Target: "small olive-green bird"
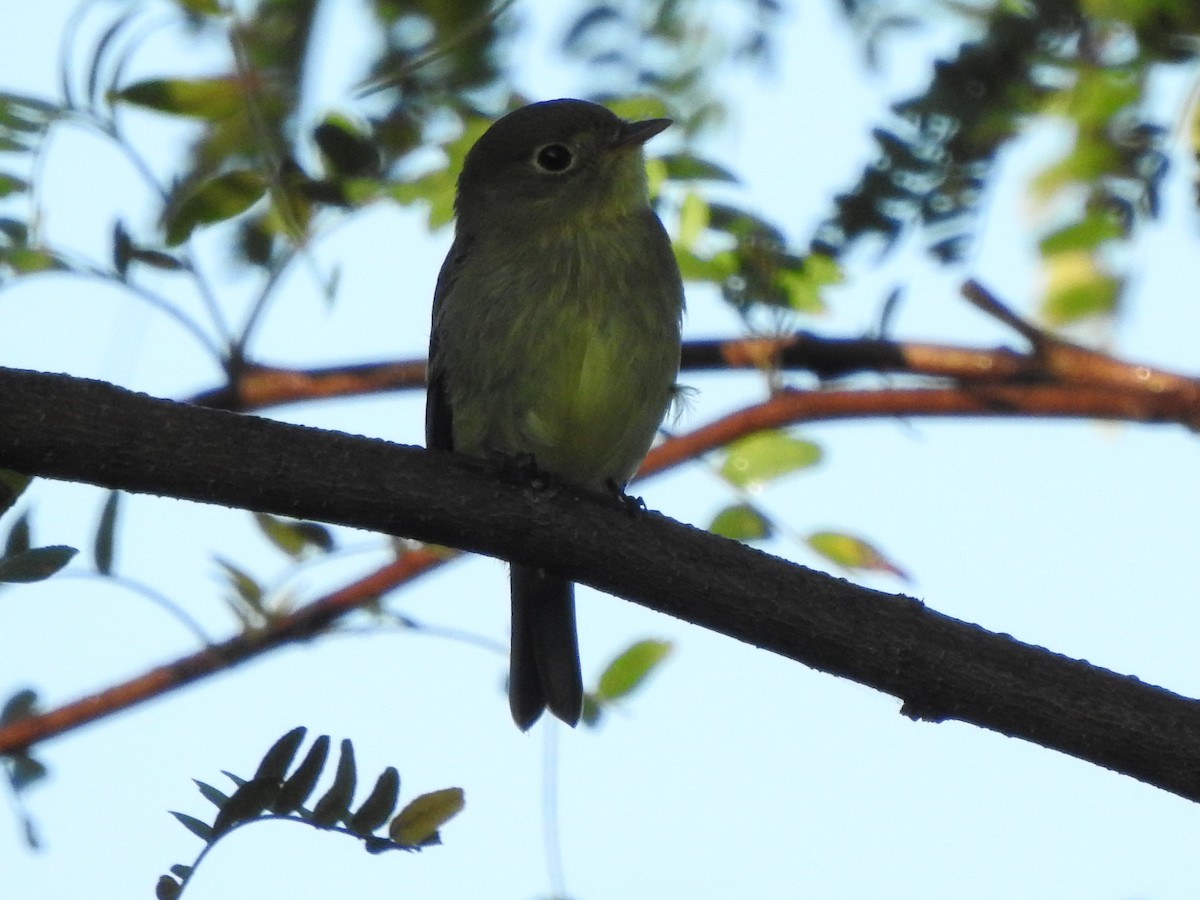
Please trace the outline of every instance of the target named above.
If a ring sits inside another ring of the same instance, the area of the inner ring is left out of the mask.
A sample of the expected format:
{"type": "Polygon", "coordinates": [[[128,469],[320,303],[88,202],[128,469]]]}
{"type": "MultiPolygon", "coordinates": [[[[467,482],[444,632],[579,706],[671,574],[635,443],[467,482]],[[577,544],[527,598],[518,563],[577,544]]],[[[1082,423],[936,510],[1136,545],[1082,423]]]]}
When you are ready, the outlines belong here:
{"type": "MultiPolygon", "coordinates": [[[[578,100],[555,100],[522,107],[495,122],[468,152],[458,183],[456,237],[440,272],[433,302],[426,416],[427,447],[479,456],[499,454],[533,460],[538,469],[593,489],[623,489],[642,461],[671,402],[679,364],[683,289],[670,242],[649,201],[642,144],[671,125],[667,118],[627,122],[602,106],[578,100]]],[[[571,583],[548,569],[513,564],[511,572],[512,611],[509,694],[515,724],[527,730],[546,709],[573,726],[581,714],[583,695],[571,583]]]]}

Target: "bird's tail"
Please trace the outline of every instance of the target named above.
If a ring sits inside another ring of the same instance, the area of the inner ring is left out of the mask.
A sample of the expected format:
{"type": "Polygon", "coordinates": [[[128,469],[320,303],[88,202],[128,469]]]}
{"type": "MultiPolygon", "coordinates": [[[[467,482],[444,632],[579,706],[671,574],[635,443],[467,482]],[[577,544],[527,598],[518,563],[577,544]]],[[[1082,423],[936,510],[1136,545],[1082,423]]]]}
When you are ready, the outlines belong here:
{"type": "Polygon", "coordinates": [[[509,687],[510,707],[514,721],[523,730],[528,730],[547,706],[556,717],[574,727],[581,715],[583,692],[575,620],[573,586],[570,582],[536,567],[513,565],[511,571],[512,623],[509,687]]]}

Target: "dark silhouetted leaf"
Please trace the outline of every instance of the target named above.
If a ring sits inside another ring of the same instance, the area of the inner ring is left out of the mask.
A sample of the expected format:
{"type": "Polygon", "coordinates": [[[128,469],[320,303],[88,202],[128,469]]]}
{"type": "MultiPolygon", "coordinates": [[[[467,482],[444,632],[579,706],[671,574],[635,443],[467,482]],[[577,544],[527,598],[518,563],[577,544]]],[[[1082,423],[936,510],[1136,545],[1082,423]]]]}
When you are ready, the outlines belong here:
{"type": "Polygon", "coordinates": [[[221,808],[212,826],[214,836],[220,835],[238,823],[254,819],[268,809],[277,796],[281,783],[278,777],[261,777],[252,779],[238,789],[221,808]]]}
{"type": "Polygon", "coordinates": [[[9,531],[6,541],[4,556],[9,557],[23,553],[30,548],[31,534],[29,513],[27,509],[13,524],[9,531]]]}
{"type": "Polygon", "coordinates": [[[174,817],[189,831],[207,843],[213,838],[213,827],[187,814],[172,811],[170,814],[174,817]]]}
{"type": "Polygon", "coordinates": [[[345,739],[341,743],[341,752],[334,782],[330,788],[318,801],[309,820],[321,826],[332,826],[346,817],[354,794],[356,783],[356,770],[352,743],[345,739]]]}
{"type": "Polygon", "coordinates": [[[194,782],[204,798],[210,802],[219,809],[228,802],[229,796],[225,794],[213,786],[193,778],[194,782]]]}
{"type": "Polygon", "coordinates": [[[0,558],[0,582],[17,583],[26,583],[40,581],[50,577],[64,567],[78,552],[75,548],[64,546],[48,546],[28,550],[17,554],[0,558]]]}
{"type": "Polygon", "coordinates": [[[114,535],[121,494],[117,491],[111,491],[104,505],[98,526],[94,544],[94,558],[97,569],[101,574],[107,575],[111,574],[113,564],[114,544],[114,535]]]}
{"type": "Polygon", "coordinates": [[[9,777],[13,790],[19,792],[45,778],[47,774],[47,769],[42,763],[25,753],[20,753],[7,756],[9,777]]]}
{"type": "Polygon", "coordinates": [[[7,725],[35,714],[37,709],[38,695],[33,689],[23,689],[10,696],[0,711],[0,726],[7,725]]]}
{"type": "Polygon", "coordinates": [[[351,818],[348,824],[349,829],[356,834],[367,835],[386,822],[391,816],[395,809],[398,797],[400,782],[398,771],[393,767],[387,767],[379,777],[374,787],[367,798],[351,818]]]}
{"type": "MultiPolygon", "coordinates": [[[[10,470],[0,469],[0,516],[12,507],[28,486],[32,480],[32,476],[14,472],[10,470]]],[[[27,549],[28,545],[24,547],[19,549],[27,549]]]]}
{"type": "Polygon", "coordinates": [[[326,118],[314,131],[314,139],[324,158],[331,173],[345,178],[366,177],[377,175],[380,171],[381,157],[378,149],[368,136],[344,117],[334,115],[326,118]]]}
{"type": "Polygon", "coordinates": [[[307,728],[298,725],[276,741],[264,756],[260,763],[252,780],[267,778],[283,779],[307,733],[307,728]]]}
{"type": "Polygon", "coordinates": [[[283,783],[280,792],[272,806],[272,811],[279,814],[287,814],[300,807],[307,799],[314,788],[326,761],[330,744],[329,735],[321,735],[316,740],[295,772],[283,783]]]}
{"type": "Polygon", "coordinates": [[[176,900],[180,895],[182,891],[182,885],[174,879],[166,875],[162,875],[158,880],[155,890],[155,895],[158,900],[176,900]]]}

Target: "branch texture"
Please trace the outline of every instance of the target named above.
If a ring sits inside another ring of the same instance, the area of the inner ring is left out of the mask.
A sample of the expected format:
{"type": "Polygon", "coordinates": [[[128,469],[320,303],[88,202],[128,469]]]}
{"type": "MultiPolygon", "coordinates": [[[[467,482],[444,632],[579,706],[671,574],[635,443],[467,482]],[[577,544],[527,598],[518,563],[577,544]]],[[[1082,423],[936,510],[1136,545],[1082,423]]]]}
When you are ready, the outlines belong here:
{"type": "MultiPolygon", "coordinates": [[[[1200,703],[936,613],[911,598],[874,591],[797,566],[714,535],[556,483],[534,487],[524,477],[501,473],[490,463],[150,398],[95,381],[0,368],[0,466],[31,474],[347,525],[443,544],[524,563],[550,566],[568,577],[901,698],[904,713],[915,719],[965,721],[1075,756],[1194,800],[1200,800],[1200,703]]],[[[0,752],[13,752],[26,744],[10,732],[0,735],[0,752]]]]}

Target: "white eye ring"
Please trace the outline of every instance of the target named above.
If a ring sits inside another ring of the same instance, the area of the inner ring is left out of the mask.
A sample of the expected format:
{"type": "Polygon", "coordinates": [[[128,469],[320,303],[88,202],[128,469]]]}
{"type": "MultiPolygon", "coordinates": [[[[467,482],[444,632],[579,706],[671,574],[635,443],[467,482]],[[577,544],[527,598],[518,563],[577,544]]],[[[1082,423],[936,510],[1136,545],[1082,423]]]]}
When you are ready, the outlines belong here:
{"type": "Polygon", "coordinates": [[[555,142],[541,147],[534,156],[534,161],[537,167],[543,171],[555,174],[567,171],[575,164],[575,154],[564,144],[555,142]]]}

